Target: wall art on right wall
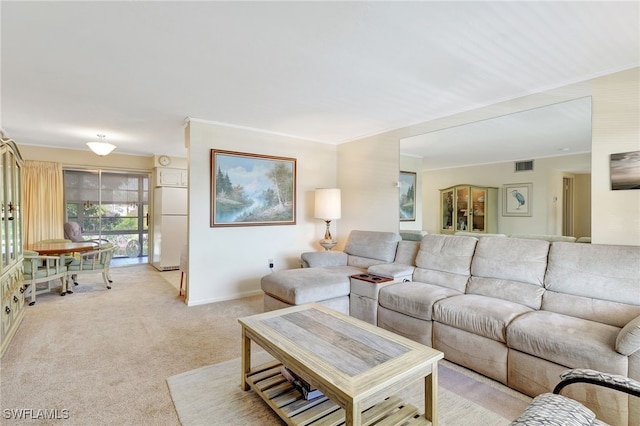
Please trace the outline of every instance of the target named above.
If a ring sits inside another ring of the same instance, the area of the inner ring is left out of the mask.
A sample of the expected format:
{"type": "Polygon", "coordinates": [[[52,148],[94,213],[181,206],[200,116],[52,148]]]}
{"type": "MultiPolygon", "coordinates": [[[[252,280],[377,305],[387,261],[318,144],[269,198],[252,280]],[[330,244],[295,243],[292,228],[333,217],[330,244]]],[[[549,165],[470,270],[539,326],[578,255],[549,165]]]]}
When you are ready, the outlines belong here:
{"type": "Polygon", "coordinates": [[[640,151],[632,151],[621,153],[611,154],[610,159],[610,165],[611,187],[612,190],[619,190],[640,189],[640,151]]]}
{"type": "Polygon", "coordinates": [[[503,210],[503,216],[532,216],[532,183],[520,183],[518,184],[507,184],[503,185],[503,198],[502,202],[503,210]]]}

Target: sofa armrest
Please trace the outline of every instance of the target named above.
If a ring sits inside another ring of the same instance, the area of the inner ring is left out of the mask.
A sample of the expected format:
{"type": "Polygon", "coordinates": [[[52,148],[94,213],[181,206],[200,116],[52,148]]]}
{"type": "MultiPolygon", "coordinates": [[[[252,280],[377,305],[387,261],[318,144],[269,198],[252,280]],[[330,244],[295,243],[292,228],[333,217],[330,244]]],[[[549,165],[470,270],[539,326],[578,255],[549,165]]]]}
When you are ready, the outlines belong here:
{"type": "Polygon", "coordinates": [[[624,355],[628,356],[639,350],[640,350],[640,316],[638,316],[621,329],[616,339],[615,350],[624,355]]]}
{"type": "Polygon", "coordinates": [[[410,281],[412,277],[415,267],[411,265],[408,265],[396,263],[390,263],[386,264],[373,265],[367,269],[368,273],[382,276],[392,278],[395,280],[399,279],[404,280],[410,281]]]}
{"type": "Polygon", "coordinates": [[[301,254],[301,267],[316,267],[339,266],[347,266],[348,256],[345,252],[324,251],[322,252],[306,252],[301,254]]]}

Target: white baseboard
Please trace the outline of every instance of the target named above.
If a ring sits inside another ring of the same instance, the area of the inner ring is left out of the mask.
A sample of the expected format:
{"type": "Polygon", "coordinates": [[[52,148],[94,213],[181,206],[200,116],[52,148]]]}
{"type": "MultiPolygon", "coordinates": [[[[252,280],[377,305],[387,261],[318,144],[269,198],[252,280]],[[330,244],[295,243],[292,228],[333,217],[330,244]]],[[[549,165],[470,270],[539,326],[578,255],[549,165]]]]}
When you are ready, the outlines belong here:
{"type": "Polygon", "coordinates": [[[195,306],[224,301],[238,299],[263,294],[263,291],[259,289],[260,290],[256,290],[217,297],[213,298],[196,300],[187,300],[187,306],[195,306]]]}

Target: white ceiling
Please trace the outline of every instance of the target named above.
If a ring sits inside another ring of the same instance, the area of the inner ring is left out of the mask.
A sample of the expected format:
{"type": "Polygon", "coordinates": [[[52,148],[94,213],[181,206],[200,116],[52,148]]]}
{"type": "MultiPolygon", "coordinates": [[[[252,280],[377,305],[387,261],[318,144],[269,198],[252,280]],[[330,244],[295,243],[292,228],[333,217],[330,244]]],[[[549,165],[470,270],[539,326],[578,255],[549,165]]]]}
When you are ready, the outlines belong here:
{"type": "Polygon", "coordinates": [[[0,7],[2,52],[0,125],[18,144],[87,149],[84,143],[102,132],[117,148],[115,152],[140,155],[165,154],[184,157],[183,128],[186,117],[258,129],[310,140],[336,144],[581,81],[640,65],[639,2],[179,2],[112,2],[1,2],[0,7]]]}

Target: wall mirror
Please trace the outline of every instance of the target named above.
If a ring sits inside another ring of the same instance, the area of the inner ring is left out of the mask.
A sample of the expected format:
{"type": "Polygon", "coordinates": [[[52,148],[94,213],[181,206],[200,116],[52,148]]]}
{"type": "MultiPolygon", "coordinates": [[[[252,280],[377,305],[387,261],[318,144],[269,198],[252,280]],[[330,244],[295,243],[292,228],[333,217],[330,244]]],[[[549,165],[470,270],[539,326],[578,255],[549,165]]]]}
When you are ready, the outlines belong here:
{"type": "MultiPolygon", "coordinates": [[[[432,172],[445,169],[451,170],[474,165],[485,165],[551,157],[569,156],[591,152],[591,97],[583,97],[577,99],[551,104],[544,106],[506,114],[408,137],[400,139],[400,153],[402,157],[420,158],[421,170],[416,170],[424,176],[428,176],[432,172]]],[[[568,159],[566,165],[561,167],[563,172],[579,174],[590,174],[591,168],[590,156],[584,156],[580,160],[568,159]]],[[[436,208],[423,199],[422,215],[438,215],[436,208]]],[[[482,182],[455,182],[451,184],[482,184],[482,182]]],[[[420,222],[423,218],[417,217],[415,222],[420,222]]]]}

